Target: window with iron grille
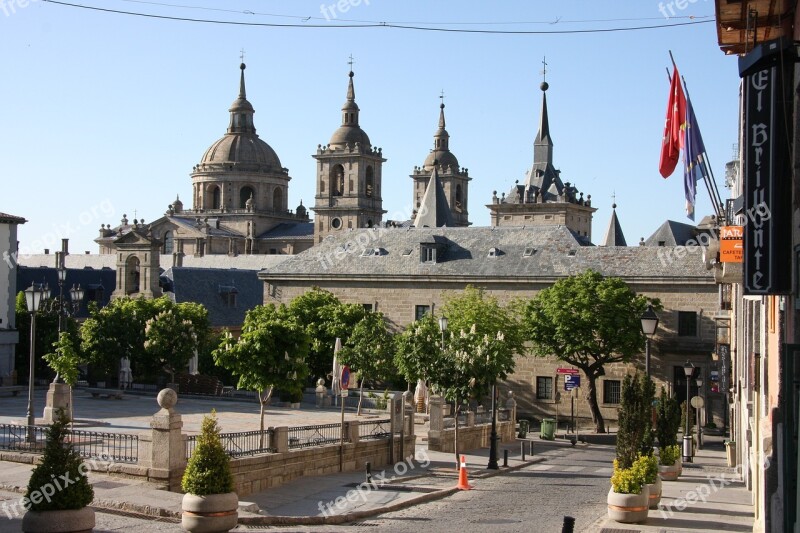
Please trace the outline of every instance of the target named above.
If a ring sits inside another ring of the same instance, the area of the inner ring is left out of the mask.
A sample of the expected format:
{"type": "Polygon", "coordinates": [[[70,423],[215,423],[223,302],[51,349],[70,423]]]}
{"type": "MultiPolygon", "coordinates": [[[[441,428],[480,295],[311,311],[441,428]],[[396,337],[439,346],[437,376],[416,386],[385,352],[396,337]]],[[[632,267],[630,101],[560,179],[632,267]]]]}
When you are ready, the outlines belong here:
{"type": "Polygon", "coordinates": [[[430,306],[428,305],[416,305],[415,308],[415,320],[419,320],[423,318],[426,314],[430,313],[430,306]]]}
{"type": "Polygon", "coordinates": [[[536,394],[536,398],[540,400],[545,399],[552,399],[552,395],[553,377],[548,377],[538,376],[537,379],[536,394]]]}
{"type": "Polygon", "coordinates": [[[697,312],[678,311],[678,336],[683,337],[693,337],[697,336],[697,312]]]}
{"type": "Polygon", "coordinates": [[[621,382],[618,380],[604,380],[603,384],[603,403],[610,404],[620,404],[621,388],[621,382]]]}

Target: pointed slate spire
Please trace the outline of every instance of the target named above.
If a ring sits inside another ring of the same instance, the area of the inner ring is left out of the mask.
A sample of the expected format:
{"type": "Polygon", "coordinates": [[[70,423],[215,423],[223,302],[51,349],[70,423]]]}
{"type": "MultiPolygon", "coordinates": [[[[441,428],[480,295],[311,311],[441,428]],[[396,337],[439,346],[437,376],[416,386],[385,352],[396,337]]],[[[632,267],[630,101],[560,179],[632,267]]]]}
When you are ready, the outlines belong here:
{"type": "Polygon", "coordinates": [[[359,108],[355,101],[354,79],[354,73],[351,69],[349,73],[349,79],[346,100],[342,108],[342,126],[348,126],[357,127],[359,124],[359,108]]]}
{"type": "Polygon", "coordinates": [[[240,63],[240,86],[238,98],[232,104],[229,110],[231,116],[228,131],[230,133],[256,133],[253,117],[255,111],[251,103],[247,100],[246,95],[245,77],[244,72],[246,68],[246,64],[240,63]]]}
{"type": "Polygon", "coordinates": [[[438,175],[438,161],[434,161],[433,170],[414,222],[414,226],[419,228],[424,227],[434,227],[453,226],[452,216],[445,194],[444,190],[438,175]]]}
{"type": "Polygon", "coordinates": [[[616,202],[612,206],[612,214],[602,246],[627,246],[627,244],[616,213],[616,202]]]}
{"type": "Polygon", "coordinates": [[[438,125],[438,129],[434,135],[435,145],[435,149],[438,151],[445,151],[449,150],[449,135],[445,128],[445,118],[444,111],[445,105],[443,102],[440,106],[440,113],[438,125]]]}
{"type": "Polygon", "coordinates": [[[552,164],[552,153],[553,143],[550,134],[546,95],[546,92],[549,87],[548,82],[543,82],[540,86],[542,93],[542,105],[539,129],[534,144],[534,163],[548,163],[552,164]]]}

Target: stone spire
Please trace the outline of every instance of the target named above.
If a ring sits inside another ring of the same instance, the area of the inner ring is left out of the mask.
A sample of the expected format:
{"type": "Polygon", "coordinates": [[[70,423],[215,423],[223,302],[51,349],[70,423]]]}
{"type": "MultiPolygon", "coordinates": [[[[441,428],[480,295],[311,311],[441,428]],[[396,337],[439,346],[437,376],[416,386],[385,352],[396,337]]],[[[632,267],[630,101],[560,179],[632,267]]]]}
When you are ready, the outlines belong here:
{"type": "Polygon", "coordinates": [[[238,97],[232,104],[229,110],[231,115],[228,133],[257,133],[253,121],[254,109],[251,103],[247,100],[246,96],[245,77],[244,72],[246,68],[245,64],[241,62],[240,69],[240,88],[238,97]]]}
{"type": "Polygon", "coordinates": [[[342,126],[358,127],[359,123],[359,108],[355,101],[354,79],[354,73],[351,69],[349,73],[349,77],[346,101],[342,108],[342,126]]]}
{"type": "Polygon", "coordinates": [[[627,244],[622,229],[617,216],[616,211],[617,203],[612,203],[612,215],[605,236],[602,246],[627,246],[627,244]]]}
{"type": "Polygon", "coordinates": [[[419,228],[424,227],[432,227],[453,226],[452,215],[446,198],[444,189],[438,175],[438,161],[435,161],[429,182],[414,221],[414,226],[419,228]]]}

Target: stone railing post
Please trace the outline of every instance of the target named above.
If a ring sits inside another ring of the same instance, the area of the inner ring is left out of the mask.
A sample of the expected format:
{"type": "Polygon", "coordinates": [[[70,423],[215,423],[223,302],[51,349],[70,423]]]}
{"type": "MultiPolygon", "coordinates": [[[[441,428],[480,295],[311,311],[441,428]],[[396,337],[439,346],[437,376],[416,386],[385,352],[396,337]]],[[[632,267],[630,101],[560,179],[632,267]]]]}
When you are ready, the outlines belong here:
{"type": "Polygon", "coordinates": [[[345,423],[345,439],[350,441],[349,442],[354,445],[359,443],[360,435],[359,429],[360,427],[360,422],[356,421],[349,421],[345,423]]]}
{"type": "Polygon", "coordinates": [[[273,446],[276,450],[276,453],[287,453],[289,450],[288,431],[288,427],[284,426],[272,428],[273,432],[273,436],[274,442],[273,446]]]}
{"type": "Polygon", "coordinates": [[[403,392],[404,416],[404,424],[408,424],[405,427],[405,434],[408,436],[414,436],[415,408],[413,401],[413,394],[409,391],[403,392]]]}
{"type": "Polygon", "coordinates": [[[430,413],[430,431],[444,431],[444,416],[443,412],[444,400],[442,396],[436,395],[430,397],[429,401],[430,413]]]}
{"type": "Polygon", "coordinates": [[[466,427],[471,427],[475,425],[475,421],[476,415],[475,411],[467,411],[466,414],[466,427]]]}
{"type": "Polygon", "coordinates": [[[151,433],[140,437],[140,451],[139,460],[140,464],[148,469],[148,477],[166,483],[170,491],[176,491],[180,489],[180,480],[186,465],[185,439],[181,431],[183,425],[181,415],[173,408],[177,402],[177,393],[172,389],[163,389],[158,395],[157,400],[161,410],[154,414],[150,422],[151,433]]]}

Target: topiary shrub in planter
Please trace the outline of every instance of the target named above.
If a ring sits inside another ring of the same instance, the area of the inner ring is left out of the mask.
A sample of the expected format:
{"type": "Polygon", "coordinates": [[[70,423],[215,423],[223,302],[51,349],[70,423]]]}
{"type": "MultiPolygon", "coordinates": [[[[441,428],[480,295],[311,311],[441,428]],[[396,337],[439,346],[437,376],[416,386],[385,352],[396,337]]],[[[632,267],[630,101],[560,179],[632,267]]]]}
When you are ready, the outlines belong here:
{"type": "Polygon", "coordinates": [[[649,499],[649,490],[643,479],[643,467],[637,462],[630,468],[621,468],[619,461],[614,460],[614,472],[611,478],[611,488],[607,496],[608,516],[613,520],[623,523],[636,523],[645,521],[648,515],[649,499]]]}
{"type": "Polygon", "coordinates": [[[59,533],[91,531],[95,524],[94,510],[88,507],[94,496],[93,490],[85,474],[86,468],[79,454],[67,440],[69,419],[63,409],[59,409],[53,422],[46,432],[46,444],[41,463],[36,466],[32,472],[25,495],[28,511],[23,517],[22,528],[24,532],[35,533],[40,532],[59,533]]]}
{"type": "Polygon", "coordinates": [[[659,459],[652,455],[645,455],[643,454],[633,466],[639,470],[640,475],[648,489],[649,497],[649,509],[657,509],[659,503],[661,498],[662,490],[662,481],[659,475],[659,459]]]}
{"type": "Polygon", "coordinates": [[[185,493],[182,503],[182,527],[191,533],[225,532],[237,526],[238,516],[238,497],[233,488],[233,480],[230,468],[230,460],[221,443],[219,435],[220,432],[214,410],[211,415],[204,417],[195,449],[188,462],[182,481],[182,489],[185,493]]]}
{"type": "Polygon", "coordinates": [[[661,479],[665,481],[673,481],[677,479],[680,473],[681,468],[680,461],[680,455],[681,451],[679,445],[675,444],[670,446],[661,447],[659,450],[659,463],[658,468],[661,479]]]}

